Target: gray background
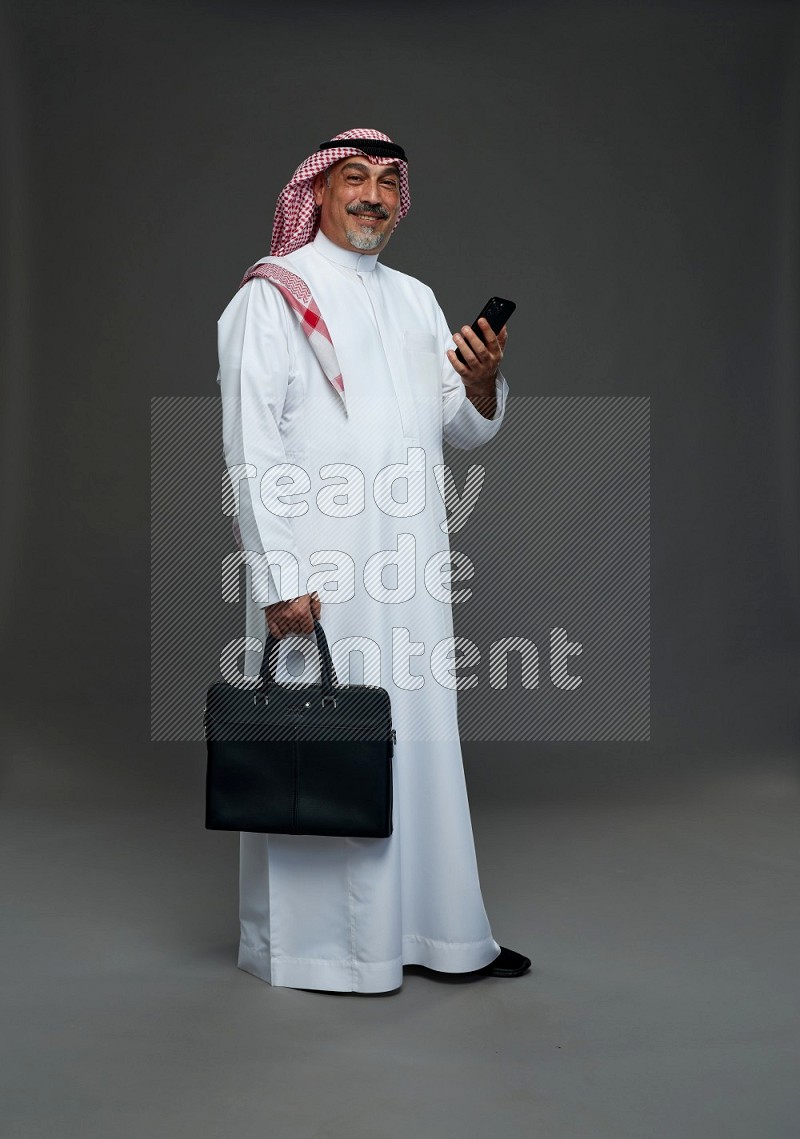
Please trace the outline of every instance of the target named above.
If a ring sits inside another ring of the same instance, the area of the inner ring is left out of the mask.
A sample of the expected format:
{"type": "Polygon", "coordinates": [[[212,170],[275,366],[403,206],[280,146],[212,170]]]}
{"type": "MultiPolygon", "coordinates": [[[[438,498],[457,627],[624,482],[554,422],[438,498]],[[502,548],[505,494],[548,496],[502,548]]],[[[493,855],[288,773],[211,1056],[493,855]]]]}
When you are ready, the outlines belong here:
{"type": "Polygon", "coordinates": [[[31,1],[2,8],[3,285],[2,446],[3,829],[10,935],[2,978],[9,1059],[2,1068],[12,1134],[86,1136],[275,1134],[313,1136],[449,1135],[769,1137],[796,1135],[797,639],[799,616],[797,347],[800,16],[796,3],[742,3],[273,6],[265,3],[61,4],[31,1]],[[149,408],[151,395],[214,395],[216,322],[247,266],[267,252],[275,199],[298,162],[329,135],[355,125],[385,129],[409,150],[413,204],[382,259],[430,283],[451,322],[469,321],[490,291],[518,300],[505,365],[518,395],[649,395],[652,400],[652,735],[649,743],[464,744],[484,896],[497,938],[535,958],[528,978],[459,988],[412,975],[399,995],[371,1001],[271,989],[236,970],[236,842],[201,830],[203,756],[197,745],[149,742],[149,408]]]}

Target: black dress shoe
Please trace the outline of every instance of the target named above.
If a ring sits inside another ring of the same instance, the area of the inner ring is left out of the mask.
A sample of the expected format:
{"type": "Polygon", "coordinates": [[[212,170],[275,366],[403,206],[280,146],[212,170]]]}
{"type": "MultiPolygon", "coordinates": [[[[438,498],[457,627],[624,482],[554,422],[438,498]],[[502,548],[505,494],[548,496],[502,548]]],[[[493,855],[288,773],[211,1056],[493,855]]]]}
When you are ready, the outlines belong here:
{"type": "Polygon", "coordinates": [[[514,951],[501,947],[500,954],[487,965],[478,969],[466,972],[449,972],[433,970],[425,966],[410,965],[403,967],[412,972],[419,971],[437,980],[448,983],[463,983],[477,981],[488,976],[507,977],[514,977],[524,974],[531,966],[531,960],[514,951]]]}
{"type": "Polygon", "coordinates": [[[521,954],[501,946],[500,954],[481,971],[487,975],[501,977],[513,977],[520,976],[531,968],[531,960],[521,954]]]}

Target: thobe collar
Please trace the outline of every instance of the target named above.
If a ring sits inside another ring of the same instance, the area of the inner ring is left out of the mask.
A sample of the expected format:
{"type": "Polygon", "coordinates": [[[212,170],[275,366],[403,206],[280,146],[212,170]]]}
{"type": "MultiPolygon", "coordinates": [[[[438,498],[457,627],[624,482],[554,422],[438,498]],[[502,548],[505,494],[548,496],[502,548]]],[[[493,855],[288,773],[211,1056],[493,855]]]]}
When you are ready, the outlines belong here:
{"type": "Polygon", "coordinates": [[[373,272],[378,261],[378,254],[371,254],[361,253],[356,250],[347,250],[334,243],[319,230],[310,245],[315,251],[328,260],[338,264],[355,270],[360,274],[373,272]]]}

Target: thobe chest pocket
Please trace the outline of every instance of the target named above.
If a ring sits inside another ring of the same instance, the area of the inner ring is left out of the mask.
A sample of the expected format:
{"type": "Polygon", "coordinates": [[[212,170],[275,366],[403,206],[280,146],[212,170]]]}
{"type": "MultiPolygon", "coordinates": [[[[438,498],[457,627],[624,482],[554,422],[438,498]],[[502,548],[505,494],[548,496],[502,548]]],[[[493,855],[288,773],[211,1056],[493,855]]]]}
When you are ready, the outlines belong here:
{"type": "Polygon", "coordinates": [[[432,432],[435,438],[441,436],[441,385],[442,363],[439,342],[436,336],[422,330],[409,330],[404,332],[404,355],[408,385],[415,407],[419,431],[423,438],[432,432]]]}

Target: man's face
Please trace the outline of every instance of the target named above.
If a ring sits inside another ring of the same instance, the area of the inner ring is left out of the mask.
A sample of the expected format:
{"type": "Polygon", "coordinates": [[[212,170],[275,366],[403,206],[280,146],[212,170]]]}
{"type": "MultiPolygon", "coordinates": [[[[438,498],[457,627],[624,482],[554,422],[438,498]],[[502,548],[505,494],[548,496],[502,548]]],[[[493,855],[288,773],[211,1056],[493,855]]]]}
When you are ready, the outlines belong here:
{"type": "Polygon", "coordinates": [[[400,206],[399,171],[395,165],[382,165],[370,163],[366,157],[356,156],[343,159],[315,178],[314,185],[315,200],[321,208],[320,229],[327,238],[342,248],[372,253],[380,252],[386,245],[393,229],[400,206]]]}

